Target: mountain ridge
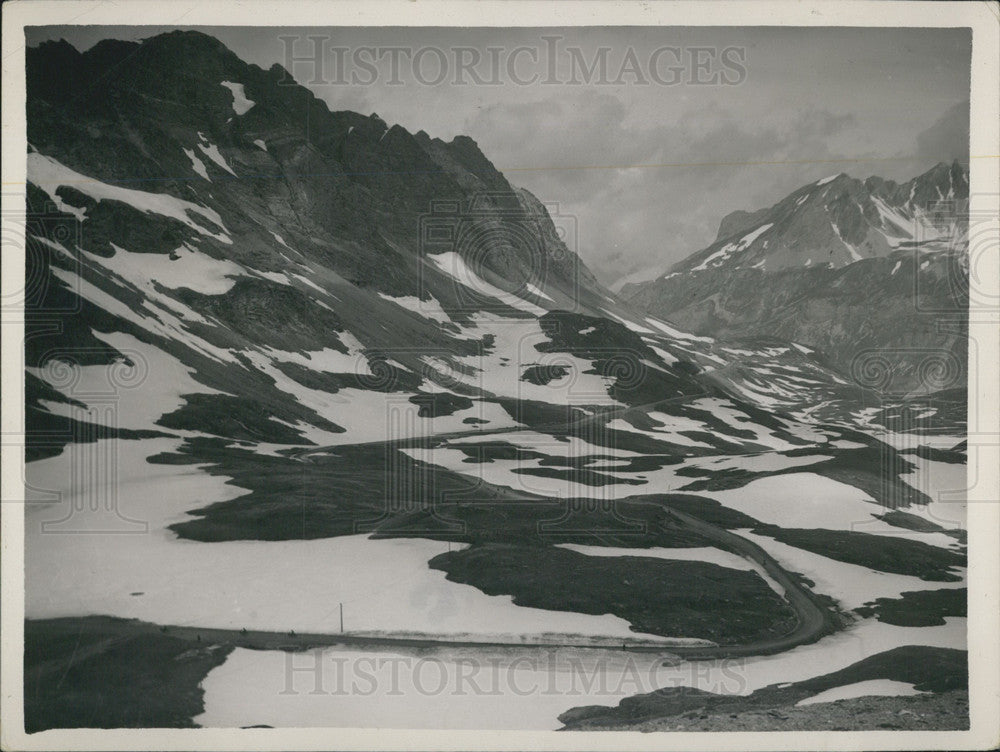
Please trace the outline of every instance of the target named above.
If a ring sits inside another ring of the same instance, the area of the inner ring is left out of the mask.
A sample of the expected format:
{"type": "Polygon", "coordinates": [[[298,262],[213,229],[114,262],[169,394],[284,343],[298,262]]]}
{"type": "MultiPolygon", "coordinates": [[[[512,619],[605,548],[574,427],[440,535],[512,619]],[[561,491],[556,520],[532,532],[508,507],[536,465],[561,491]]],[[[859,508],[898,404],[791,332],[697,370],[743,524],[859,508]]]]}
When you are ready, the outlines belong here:
{"type": "Polygon", "coordinates": [[[698,334],[727,338],[772,335],[813,347],[827,354],[840,372],[849,375],[860,357],[881,349],[896,355],[911,388],[922,388],[913,365],[900,363],[907,350],[942,351],[963,364],[966,350],[962,342],[967,304],[967,223],[968,176],[958,161],[939,165],[902,184],[872,176],[863,181],[841,173],[802,186],[772,206],[751,212],[736,210],[722,219],[716,242],[670,267],[667,272],[651,281],[623,286],[619,294],[640,308],[698,334]],[[953,333],[942,332],[939,325],[948,322],[953,333]]]}
{"type": "MultiPolygon", "coordinates": [[[[736,261],[745,266],[763,261],[762,267],[769,269],[824,263],[839,267],[862,259],[888,255],[898,248],[917,243],[931,244],[935,241],[960,243],[965,230],[960,220],[961,209],[968,200],[968,175],[957,160],[951,163],[942,162],[902,184],[875,176],[860,180],[842,172],[804,185],[773,205],[753,211],[737,210],[722,218],[715,242],[709,246],[672,265],[663,276],[677,272],[700,270],[695,264],[730,246],[737,237],[768,224],[764,231],[740,247],[737,254],[722,253],[722,259],[736,261]]],[[[712,259],[709,265],[720,266],[720,260],[712,259]]]]}
{"type": "MultiPolygon", "coordinates": [[[[447,142],[387,124],[376,116],[343,111],[333,112],[304,87],[288,85],[288,73],[277,64],[267,71],[244,63],[220,43],[198,32],[173,32],[138,43],[101,43],[81,54],[66,43],[49,42],[27,51],[31,111],[29,144],[82,173],[136,185],[147,179],[160,191],[187,198],[199,178],[175,142],[182,139],[216,181],[235,179],[234,169],[253,178],[280,177],[267,150],[301,177],[318,179],[298,197],[295,217],[317,219],[342,238],[366,242],[382,234],[389,245],[400,244],[418,252],[414,216],[429,210],[430,197],[467,196],[472,191],[514,195],[515,191],[469,137],[461,136],[447,142]],[[91,122],[71,151],[46,134],[47,121],[56,115],[40,103],[55,100],[70,103],[68,109],[86,117],[107,116],[111,110],[119,122],[142,114],[143,105],[123,101],[126,95],[139,90],[161,109],[178,107],[176,123],[168,132],[138,134],[134,131],[108,145],[91,122]],[[247,148],[259,140],[268,145],[254,160],[252,150],[230,156],[238,161],[223,175],[197,149],[206,142],[217,149],[247,148]],[[254,104],[243,114],[233,113],[231,93],[217,83],[227,77],[237,81],[254,104]],[[71,91],[89,88],[84,79],[103,79],[109,69],[122,70],[96,97],[73,97],[71,91]],[[69,79],[51,75],[49,66],[76,71],[69,79]],[[164,75],[158,71],[176,69],[185,62],[183,74],[164,75]],[[376,217],[358,209],[365,204],[379,209],[376,217]],[[296,123],[313,123],[299,134],[296,123]],[[154,151],[158,154],[154,163],[143,158],[154,151]],[[109,149],[117,155],[115,161],[104,158],[109,149]],[[190,129],[180,139],[179,125],[190,129]]],[[[561,261],[544,272],[597,287],[596,280],[580,261],[550,237],[561,261]]],[[[369,266],[355,266],[347,277],[374,285],[369,266]]],[[[523,273],[530,274],[525,258],[517,259],[523,273]]],[[[393,282],[395,264],[382,269],[393,282]]],[[[512,222],[524,221],[524,217],[515,210],[512,222]]],[[[485,258],[488,269],[495,259],[485,258]]]]}

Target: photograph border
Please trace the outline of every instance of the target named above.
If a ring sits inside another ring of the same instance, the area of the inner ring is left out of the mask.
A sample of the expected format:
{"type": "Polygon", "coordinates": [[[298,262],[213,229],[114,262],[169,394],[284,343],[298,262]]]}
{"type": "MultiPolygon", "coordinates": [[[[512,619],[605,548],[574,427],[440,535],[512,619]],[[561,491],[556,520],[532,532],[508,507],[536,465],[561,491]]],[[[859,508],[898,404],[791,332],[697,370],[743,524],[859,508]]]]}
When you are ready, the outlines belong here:
{"type": "MultiPolygon", "coordinates": [[[[3,430],[0,582],[3,594],[0,664],[0,746],[5,750],[77,749],[94,750],[310,749],[391,750],[418,749],[451,750],[616,750],[989,749],[1000,745],[1000,555],[1000,382],[997,311],[970,316],[969,336],[976,339],[979,357],[970,361],[969,426],[968,473],[977,480],[977,494],[996,503],[969,504],[968,638],[971,727],[963,731],[709,732],[404,731],[369,729],[121,729],[49,730],[28,735],[23,732],[24,532],[23,438],[20,423],[24,403],[23,308],[2,311],[2,422],[3,430]]],[[[487,0],[480,2],[429,0],[241,2],[232,0],[111,3],[89,0],[25,0],[5,4],[3,16],[3,224],[24,213],[24,199],[13,192],[25,184],[26,151],[24,26],[52,25],[305,26],[420,26],[493,27],[615,26],[969,27],[973,30],[970,138],[970,210],[990,217],[994,230],[1000,223],[997,201],[1000,182],[1000,60],[1000,5],[987,2],[909,2],[868,0],[853,2],[654,2],[487,0]]],[[[4,295],[20,288],[24,278],[24,246],[13,243],[0,256],[4,295]]],[[[1000,280],[980,280],[980,299],[997,300],[1000,280]]]]}

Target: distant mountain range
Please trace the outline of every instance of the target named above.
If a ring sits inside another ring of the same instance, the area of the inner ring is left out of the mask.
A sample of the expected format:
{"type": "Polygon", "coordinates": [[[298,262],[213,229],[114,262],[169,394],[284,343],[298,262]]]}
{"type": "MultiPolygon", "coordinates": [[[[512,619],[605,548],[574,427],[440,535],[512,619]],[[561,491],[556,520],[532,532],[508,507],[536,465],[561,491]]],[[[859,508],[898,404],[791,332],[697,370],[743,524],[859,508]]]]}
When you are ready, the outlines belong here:
{"type": "Polygon", "coordinates": [[[720,338],[775,337],[817,348],[841,373],[850,374],[878,352],[892,364],[898,383],[917,390],[933,391],[938,384],[921,379],[922,354],[946,358],[950,364],[964,366],[966,355],[967,264],[968,226],[965,216],[969,192],[968,172],[957,162],[939,165],[902,185],[875,176],[862,181],[840,173],[801,187],[773,206],[752,212],[734,211],[722,220],[715,243],[679,262],[653,281],[624,285],[619,293],[634,305],[696,333],[720,338]]]}

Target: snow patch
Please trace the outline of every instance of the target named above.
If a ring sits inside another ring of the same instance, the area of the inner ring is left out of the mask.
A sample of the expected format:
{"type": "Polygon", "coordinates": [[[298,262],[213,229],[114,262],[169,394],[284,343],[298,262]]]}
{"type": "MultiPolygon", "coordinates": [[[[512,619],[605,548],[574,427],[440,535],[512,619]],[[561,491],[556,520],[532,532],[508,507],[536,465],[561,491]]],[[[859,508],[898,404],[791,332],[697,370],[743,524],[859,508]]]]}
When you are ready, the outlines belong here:
{"type": "Polygon", "coordinates": [[[503,433],[495,433],[449,439],[448,445],[474,444],[486,442],[505,442],[530,451],[541,452],[550,456],[565,459],[585,457],[595,455],[602,457],[624,458],[643,457],[641,453],[629,450],[593,444],[575,436],[561,436],[557,438],[552,435],[526,429],[525,430],[503,433]]]}
{"type": "MultiPolygon", "coordinates": [[[[348,347],[347,353],[329,348],[317,351],[295,352],[278,350],[271,348],[260,348],[270,359],[281,362],[293,363],[318,372],[345,373],[364,375],[371,375],[367,359],[359,349],[348,347]]],[[[343,333],[339,337],[344,340],[343,333]]]]}
{"type": "Polygon", "coordinates": [[[470,337],[478,339],[489,333],[494,339],[494,346],[491,352],[477,355],[454,357],[454,361],[473,373],[467,373],[440,358],[423,357],[424,362],[448,379],[499,396],[541,401],[553,404],[586,405],[621,405],[608,395],[608,390],[616,379],[596,374],[592,360],[580,358],[564,352],[543,353],[537,347],[551,342],[536,319],[514,319],[487,314],[475,316],[473,327],[462,327],[470,337]],[[568,369],[566,375],[542,385],[521,380],[523,369],[532,365],[557,365],[568,369]]]}
{"type": "Polygon", "coordinates": [[[933,589],[954,589],[966,587],[965,570],[958,570],[958,574],[963,575],[959,581],[929,583],[916,576],[882,572],[865,566],[842,562],[777,541],[767,536],[741,529],[734,532],[760,546],[786,570],[799,573],[815,583],[813,590],[835,599],[844,610],[852,610],[882,598],[898,598],[905,592],[933,589]]]}
{"type": "Polygon", "coordinates": [[[625,327],[634,332],[642,334],[655,334],[654,331],[635,322],[620,316],[606,309],[602,308],[601,311],[625,326],[625,327]]]}
{"type": "Polygon", "coordinates": [[[452,250],[441,254],[430,254],[426,257],[435,264],[440,270],[466,287],[484,296],[493,298],[511,307],[539,316],[546,314],[546,310],[514,294],[501,289],[484,280],[465,264],[464,259],[452,250]]]}
{"type": "Polygon", "coordinates": [[[531,283],[527,281],[526,288],[532,293],[539,297],[544,298],[550,301],[555,302],[553,298],[552,298],[539,288],[531,283]]]}
{"type": "Polygon", "coordinates": [[[627,548],[567,543],[555,546],[589,556],[602,557],[632,557],[655,558],[678,561],[697,561],[711,563],[732,569],[750,571],[754,568],[748,560],[733,553],[712,547],[676,548],[653,547],[649,548],[627,548]]]}
{"type": "Polygon", "coordinates": [[[207,295],[220,295],[229,291],[235,283],[234,277],[245,275],[246,270],[234,262],[214,259],[202,253],[194,251],[184,244],[170,255],[132,252],[112,244],[116,254],[110,257],[95,256],[94,261],[129,282],[149,293],[155,293],[154,283],[172,289],[186,288],[207,295]]]}
{"type": "Polygon", "coordinates": [[[859,489],[817,474],[804,472],[777,475],[758,478],[738,489],[699,492],[726,506],[763,522],[789,528],[839,530],[915,540],[942,548],[951,548],[956,541],[943,533],[926,533],[907,530],[889,524],[877,518],[876,514],[884,514],[884,508],[859,489]]]}
{"type": "Polygon", "coordinates": [[[60,210],[76,215],[82,221],[86,218],[83,209],[69,206],[57,196],[57,189],[62,186],[72,187],[97,201],[112,200],[125,203],[142,212],[157,214],[175,219],[198,232],[230,245],[232,241],[226,232],[221,217],[214,210],[167,194],[146,192],[105,183],[78,173],[49,157],[38,152],[32,152],[27,155],[27,175],[30,182],[36,185],[48,195],[60,210]],[[224,230],[220,235],[200,225],[191,218],[190,213],[199,214],[224,230]]]}
{"type": "MultiPolygon", "coordinates": [[[[151,297],[142,303],[142,308],[153,316],[146,315],[126,305],[119,300],[77,274],[55,267],[51,267],[52,274],[62,281],[77,294],[111,314],[160,336],[164,336],[220,362],[236,362],[235,358],[229,350],[220,348],[195,335],[184,326],[184,322],[170,311],[157,304],[157,300],[151,297]]],[[[184,318],[203,321],[202,317],[176,301],[171,301],[170,308],[185,308],[184,318]]]]}
{"type": "MultiPolygon", "coordinates": [[[[115,423],[118,428],[138,430],[163,430],[154,423],[162,416],[176,410],[185,404],[184,396],[192,393],[219,394],[218,390],[205,386],[192,378],[194,371],[169,354],[128,334],[118,332],[106,333],[94,331],[94,336],[122,353],[132,364],[119,360],[112,364],[83,366],[59,361],[60,371],[71,368],[74,377],[68,387],[64,372],[57,380],[49,367],[26,369],[67,396],[84,403],[86,408],[63,403],[45,402],[50,412],[85,422],[93,422],[94,416],[107,410],[111,399],[114,406],[115,423]]],[[[181,434],[190,435],[199,433],[177,430],[181,434]]]]}
{"type": "Polygon", "coordinates": [[[861,697],[888,696],[911,696],[929,693],[917,690],[913,684],[895,680],[881,679],[858,682],[829,689],[797,702],[795,706],[806,706],[814,704],[830,702],[861,697]]]}
{"type": "MultiPolygon", "coordinates": [[[[299,281],[323,294],[327,294],[327,291],[314,282],[314,281],[303,275],[286,272],[286,276],[299,281]]],[[[320,303],[322,301],[315,301],[320,303]]]]}
{"type": "Polygon", "coordinates": [[[255,105],[254,101],[248,99],[245,94],[244,85],[227,81],[222,81],[221,85],[229,89],[233,96],[233,101],[232,106],[235,113],[240,116],[243,115],[255,105]]]}
{"type": "Polygon", "coordinates": [[[205,155],[220,167],[236,177],[238,177],[228,164],[219,151],[216,145],[210,143],[207,145],[199,143],[198,146],[205,155]]]}
{"type": "Polygon", "coordinates": [[[759,227],[736,242],[728,243],[707,258],[699,265],[691,269],[691,271],[697,271],[707,269],[710,263],[714,261],[713,266],[717,266],[731,255],[744,250],[748,247],[764,233],[772,227],[774,223],[767,223],[759,227]]]}
{"type": "Polygon", "coordinates": [[[645,320],[665,334],[678,339],[704,342],[709,343],[715,341],[711,337],[700,336],[678,330],[672,327],[660,320],[647,316],[645,320]]]}
{"type": "Polygon", "coordinates": [[[765,232],[773,226],[772,222],[767,224],[763,225],[756,230],[745,236],[739,243],[743,249],[751,244],[765,232]]]}
{"type": "Polygon", "coordinates": [[[194,171],[199,175],[210,182],[211,181],[204,164],[196,155],[194,151],[183,147],[184,154],[190,159],[194,171]]]}
{"type": "Polygon", "coordinates": [[[860,255],[855,247],[844,239],[836,225],[831,220],[830,225],[837,237],[847,249],[853,262],[862,260],[863,257],[860,255]]]}
{"type": "Polygon", "coordinates": [[[432,296],[426,301],[414,296],[392,296],[379,292],[380,297],[419,315],[443,324],[448,324],[452,323],[450,318],[443,309],[439,301],[432,296]]]}
{"type": "Polygon", "coordinates": [[[663,361],[666,365],[672,365],[681,361],[669,352],[655,345],[650,344],[650,347],[663,361]]]}

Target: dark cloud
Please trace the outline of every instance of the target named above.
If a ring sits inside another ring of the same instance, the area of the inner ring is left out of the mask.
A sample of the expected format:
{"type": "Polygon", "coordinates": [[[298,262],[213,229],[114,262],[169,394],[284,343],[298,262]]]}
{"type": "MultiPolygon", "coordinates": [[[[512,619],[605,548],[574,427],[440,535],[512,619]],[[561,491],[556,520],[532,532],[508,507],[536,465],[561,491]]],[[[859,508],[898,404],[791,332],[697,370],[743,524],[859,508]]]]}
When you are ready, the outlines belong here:
{"type": "Polygon", "coordinates": [[[826,140],[856,125],[854,116],[810,108],[777,125],[759,126],[713,104],[686,113],[674,123],[636,122],[614,96],[584,91],[571,98],[484,109],[466,124],[470,132],[491,134],[483,138],[488,153],[518,154],[518,164],[531,169],[506,168],[509,178],[578,219],[580,254],[600,278],[609,284],[619,277],[651,265],[662,269],[712,241],[722,216],[737,208],[753,208],[772,203],[800,185],[838,170],[815,163],[833,157],[826,140]]]}

